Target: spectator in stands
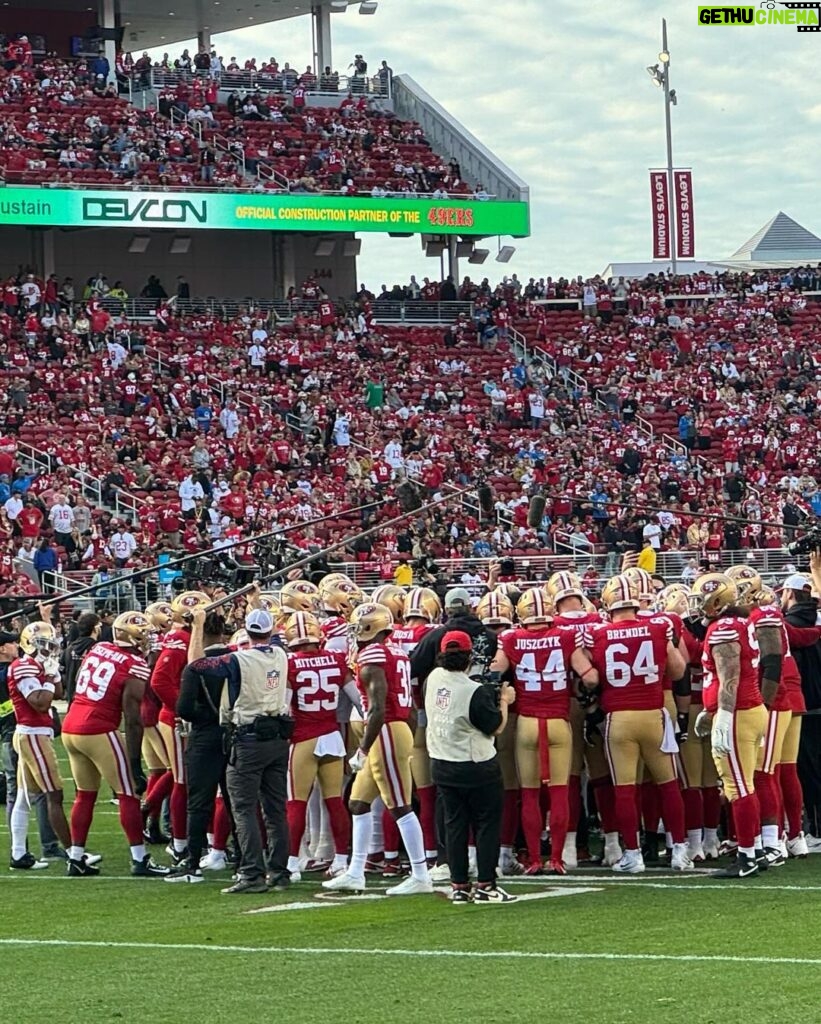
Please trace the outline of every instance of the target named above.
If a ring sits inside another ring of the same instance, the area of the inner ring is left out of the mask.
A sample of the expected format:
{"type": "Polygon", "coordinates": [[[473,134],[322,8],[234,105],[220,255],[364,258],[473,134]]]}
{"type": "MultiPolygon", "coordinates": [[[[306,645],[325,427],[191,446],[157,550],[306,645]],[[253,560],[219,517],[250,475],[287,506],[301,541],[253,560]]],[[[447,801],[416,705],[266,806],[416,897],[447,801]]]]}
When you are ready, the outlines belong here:
{"type": "Polygon", "coordinates": [[[43,538],[40,543],[34,555],[33,562],[34,568],[37,572],[41,590],[45,590],[44,581],[44,577],[46,573],[57,573],[59,562],[56,550],[52,546],[47,538],[43,538]]]}

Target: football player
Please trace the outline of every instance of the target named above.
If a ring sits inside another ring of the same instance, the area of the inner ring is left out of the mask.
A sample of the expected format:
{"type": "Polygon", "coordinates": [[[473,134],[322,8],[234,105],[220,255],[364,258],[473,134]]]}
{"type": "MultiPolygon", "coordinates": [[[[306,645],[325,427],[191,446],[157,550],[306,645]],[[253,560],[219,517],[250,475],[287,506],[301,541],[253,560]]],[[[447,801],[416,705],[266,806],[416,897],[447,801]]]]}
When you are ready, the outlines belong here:
{"type": "Polygon", "coordinates": [[[143,827],[138,794],[145,789],[146,781],[142,771],[140,754],[143,736],[140,710],[150,673],[145,657],[151,650],[153,627],[146,615],[136,611],[119,614],[112,624],[113,641],[96,643],[84,656],[77,676],[74,699],[64,719],[62,736],[76,788],[76,795],[71,814],[71,845],[68,851],[67,872],[69,876],[98,875],[100,870],[86,861],[85,849],[101,779],[105,780],[118,798],[120,823],[129,843],[132,861],[131,874],[140,877],[162,877],[168,870],[154,864],[143,843],[143,827]],[[118,730],[121,718],[124,724],[125,741],[118,730]]]}
{"type": "MultiPolygon", "coordinates": [[[[158,725],[161,702],[150,686],[146,686],[141,707],[141,719],[143,727],[142,756],[148,771],[145,801],[142,809],[144,822],[144,837],[149,844],[157,845],[167,843],[171,837],[164,836],[157,817],[150,817],[148,808],[161,806],[171,794],[173,786],[173,775],[170,769],[170,760],[158,725]]],[[[151,648],[146,658],[149,668],[153,668],[159,655],[163,638],[173,625],[173,611],[169,602],[158,601],[146,606],[145,614],[153,628],[151,648]]]]}
{"type": "Polygon", "coordinates": [[[544,817],[540,804],[541,786],[547,785],[550,795],[551,855],[547,873],[564,875],[566,871],[562,858],[569,822],[568,781],[571,757],[572,737],[569,723],[571,692],[569,673],[571,668],[595,687],[599,678],[582,646],[583,637],[570,627],[551,628],[553,614],[549,599],[541,589],[533,588],[522,595],[516,609],[520,627],[502,633],[491,669],[503,674],[512,670],[518,715],[515,737],[516,761],[521,790],[521,818],[529,859],[526,875],[543,874],[540,846],[544,817]]]}
{"type": "Polygon", "coordinates": [[[710,736],[713,755],[726,798],[731,804],[738,845],[736,864],[715,873],[716,877],[745,878],[759,873],[755,845],[760,823],[760,808],[754,782],[754,774],[759,748],[768,724],[768,715],[759,687],[759,669],[760,653],[754,623],[748,621],[738,605],[738,589],[732,579],[720,573],[708,573],[694,581],[689,600],[691,615],[700,617],[708,622],[704,640],[703,663],[704,671],[703,710],[696,722],[697,734],[710,736]]]}
{"type": "Polygon", "coordinates": [[[50,824],[65,850],[71,845],[69,828],[63,809],[63,786],[54,749],[54,724],[51,713],[52,701],[63,696],[59,670],[60,645],[54,627],[47,621],[38,621],[25,626],[18,641],[23,654],[11,662],[8,669],[7,684],[16,720],[13,747],[18,756],[18,791],[10,819],[11,843],[10,868],[28,870],[47,866],[47,862],[39,861],[28,852],[26,842],[31,795],[45,793],[50,824]]]}
{"type": "Polygon", "coordinates": [[[329,889],[362,891],[365,887],[364,869],[373,821],[369,812],[374,799],[378,794],[396,819],[411,865],[411,877],[387,890],[387,895],[408,895],[433,892],[433,885],[428,871],[421,825],[411,806],[412,781],[410,763],[413,752],[413,735],[410,724],[413,714],[410,661],[405,653],[389,639],[394,624],[389,608],[367,602],[354,609],[351,619],[352,635],[357,645],[356,669],[357,683],[367,716],[362,742],[349,763],[356,774],[350,794],[349,808],[353,818],[352,856],[348,871],[322,884],[329,889]]]}
{"type": "Polygon", "coordinates": [[[284,642],[289,651],[289,688],[292,694],[292,713],[295,723],[289,758],[287,811],[290,840],[289,870],[292,882],[300,879],[299,850],[305,828],[308,797],[317,781],[327,810],[334,842],[335,854],[328,872],[331,878],[346,871],[350,832],[350,822],[342,800],[345,748],[336,715],[340,691],[344,690],[353,704],[361,707],[360,699],[344,652],[322,650],[323,635],[318,619],[309,613],[298,612],[287,618],[283,628],[284,642]]]}
{"type": "MultiPolygon", "coordinates": [[[[190,614],[196,607],[203,607],[211,603],[208,595],[200,591],[185,591],[171,601],[173,620],[172,627],[164,639],[151,676],[150,686],[162,704],[159,716],[158,727],[170,760],[173,780],[170,802],[172,841],[172,858],[176,866],[187,860],[187,795],[186,790],[183,728],[177,718],[176,707],[179,696],[182,673],[187,663],[190,638],[190,614]]],[[[148,817],[157,817],[159,813],[155,792],[148,804],[148,817]]]]}
{"type": "MultiPolygon", "coordinates": [[[[423,832],[426,856],[429,862],[435,864],[437,856],[436,827],[436,790],[432,783],[430,764],[426,742],[426,720],[419,680],[413,677],[411,684],[417,715],[411,771],[419,805],[419,817],[423,832]]],[[[394,615],[394,629],[391,638],[409,657],[423,636],[432,629],[441,616],[441,603],[433,590],[421,587],[414,588],[407,594],[400,588],[389,585],[374,591],[373,600],[378,604],[377,595],[397,596],[391,592],[399,591],[403,596],[399,617],[394,613],[397,601],[385,603],[394,615]]],[[[387,810],[383,816],[383,830],[386,862],[383,873],[387,876],[398,871],[398,849],[398,832],[390,814],[387,810]]]]}
{"type": "MultiPolygon", "coordinates": [[[[607,716],[605,741],[615,788],[616,809],[625,848],[623,857],[612,869],[621,873],[641,873],[645,868],[638,842],[637,782],[639,766],[643,762],[659,789],[662,816],[673,841],[671,867],[675,870],[687,870],[693,867],[686,853],[684,811],[673,754],[677,752],[673,722],[664,706],[663,676],[666,672],[674,682],[684,676],[686,665],[673,640],[673,631],[669,621],[655,618],[639,618],[640,603],[636,588],[626,576],[620,575],[608,580],[602,591],[602,603],[611,621],[591,629],[589,643],[592,663],[599,674],[602,685],[601,706],[607,716]]],[[[585,688],[594,689],[589,676],[581,680],[585,688]]]]}
{"type": "Polygon", "coordinates": [[[365,596],[361,589],[348,577],[340,573],[331,573],[322,578],[318,587],[319,607],[318,615],[320,619],[327,649],[348,653],[348,624],[354,608],[365,600],[365,596]]]}
{"type": "MultiPolygon", "coordinates": [[[[510,705],[505,729],[496,738],[497,755],[502,773],[504,792],[504,805],[501,829],[499,869],[503,875],[523,874],[524,868],[515,856],[515,845],[520,823],[520,788],[516,762],[515,742],[517,714],[513,709],[516,705],[510,705]]],[[[515,607],[508,592],[513,593],[521,597],[521,593],[512,587],[503,584],[487,594],[479,602],[476,613],[482,624],[500,635],[514,627],[515,607]]]]}
{"type": "Polygon", "coordinates": [[[761,654],[759,684],[763,700],[768,710],[768,721],[764,745],[758,749],[754,781],[761,811],[761,833],[756,842],[756,857],[766,857],[768,866],[775,867],[785,864],[787,853],[781,846],[781,834],[784,815],[777,772],[782,760],[784,742],[792,715],[786,676],[800,677],[790,647],[786,625],[773,592],[761,586],[739,590],[739,605],[748,610],[750,622],[754,624],[756,637],[761,654]]]}
{"type": "Polygon", "coordinates": [[[679,720],[679,766],[682,783],[688,846],[688,857],[695,862],[717,858],[719,854],[718,830],[721,807],[717,773],[708,739],[695,735],[695,722],[702,709],[703,669],[701,664],[703,628],[689,616],[689,588],[681,584],[673,584],[661,591],[657,599],[658,611],[681,621],[681,640],[684,646],[689,669],[690,703],[686,724],[679,720]]]}
{"type": "MultiPolygon", "coordinates": [[[[581,782],[582,770],[586,768],[589,782],[593,791],[604,837],[603,864],[611,867],[621,859],[622,851],[619,841],[614,792],[605,750],[603,736],[595,723],[600,714],[593,705],[586,713],[580,702],[574,699],[571,703],[571,730],[574,737],[569,782],[570,821],[568,835],[562,857],[566,867],[575,868],[578,863],[576,840],[576,829],[582,813],[581,782]]],[[[563,571],[553,574],[548,581],[546,589],[555,609],[554,625],[570,627],[586,637],[589,626],[601,624],[601,616],[586,599],[581,579],[574,573],[563,571]]]]}

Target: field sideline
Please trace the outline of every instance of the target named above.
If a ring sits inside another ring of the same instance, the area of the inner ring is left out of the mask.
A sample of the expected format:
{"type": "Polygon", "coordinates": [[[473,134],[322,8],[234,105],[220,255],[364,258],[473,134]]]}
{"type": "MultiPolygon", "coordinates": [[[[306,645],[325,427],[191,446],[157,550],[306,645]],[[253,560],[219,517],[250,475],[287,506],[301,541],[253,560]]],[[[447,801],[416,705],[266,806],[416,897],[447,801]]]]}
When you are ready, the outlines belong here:
{"type": "Polygon", "coordinates": [[[378,1019],[404,1022],[482,1020],[587,1022],[594,1018],[607,1024],[655,1019],[676,1024],[766,1022],[804,1015],[814,1020],[821,983],[821,941],[816,936],[821,904],[821,857],[797,861],[748,882],[721,882],[701,873],[676,876],[661,868],[636,878],[618,878],[603,870],[582,870],[562,879],[512,880],[509,888],[524,898],[510,907],[452,907],[443,896],[392,899],[382,896],[387,883],[376,877],[363,898],[320,899],[318,880],[303,880],[285,894],[227,897],[218,893],[228,875],[216,875],[196,887],[128,877],[128,854],[113,806],[100,802],[88,845],[105,856],[100,879],[67,879],[62,864],[28,875],[7,870],[8,836],[4,821],[0,838],[0,949],[6,1005],[13,1008],[14,1024],[38,1024],[54,1018],[85,1024],[143,1020],[152,1022],[262,1020],[358,1024],[378,1019]]]}

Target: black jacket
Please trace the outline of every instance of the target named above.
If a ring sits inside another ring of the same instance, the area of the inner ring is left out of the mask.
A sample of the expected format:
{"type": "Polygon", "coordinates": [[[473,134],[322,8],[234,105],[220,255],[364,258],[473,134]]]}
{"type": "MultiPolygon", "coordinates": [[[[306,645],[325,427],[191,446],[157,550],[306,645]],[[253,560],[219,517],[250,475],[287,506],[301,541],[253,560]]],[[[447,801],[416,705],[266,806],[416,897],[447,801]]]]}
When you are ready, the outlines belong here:
{"type": "Polygon", "coordinates": [[[77,638],[68,645],[63,654],[63,678],[66,700],[70,703],[73,698],[78,671],[83,658],[90,648],[96,644],[98,640],[89,636],[77,638]]]}
{"type": "MultiPolygon", "coordinates": [[[[812,711],[821,712],[821,641],[811,647],[795,647],[791,649],[801,677],[802,689],[808,712],[812,711]]],[[[796,604],[785,612],[785,619],[791,625],[798,628],[808,628],[816,625],[818,602],[814,599],[809,602],[796,604]]]]}
{"type": "MultiPolygon", "coordinates": [[[[190,666],[186,666],[181,677],[181,686],[176,709],[179,716],[186,721],[190,722],[193,730],[213,728],[219,727],[219,719],[218,715],[222,691],[225,681],[222,677],[216,678],[207,674],[194,672],[190,666]]],[[[221,644],[207,647],[205,651],[207,657],[217,657],[231,653],[231,649],[221,644]]]]}
{"type": "Polygon", "coordinates": [[[495,655],[498,645],[496,634],[482,624],[476,616],[470,613],[455,615],[448,619],[447,623],[427,632],[411,654],[411,666],[412,676],[423,683],[435,666],[442,636],[449,631],[462,631],[468,634],[473,642],[474,661],[488,666],[495,655]]]}

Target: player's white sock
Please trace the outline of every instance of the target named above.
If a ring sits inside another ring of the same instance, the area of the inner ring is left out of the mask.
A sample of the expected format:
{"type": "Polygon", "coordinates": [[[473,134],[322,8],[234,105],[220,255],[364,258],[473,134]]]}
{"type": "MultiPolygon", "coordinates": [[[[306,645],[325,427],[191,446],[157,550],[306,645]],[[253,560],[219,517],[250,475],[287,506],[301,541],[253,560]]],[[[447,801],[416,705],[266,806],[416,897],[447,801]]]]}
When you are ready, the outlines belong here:
{"type": "Polygon", "coordinates": [[[67,852],[68,857],[72,860],[80,861],[85,854],[85,848],[81,846],[76,846],[72,845],[67,852]]]}
{"type": "Polygon", "coordinates": [[[27,833],[30,809],[24,793],[19,793],[15,802],[10,818],[11,844],[11,857],[16,860],[24,856],[26,852],[27,833]]]}
{"type": "Polygon", "coordinates": [[[184,852],[187,848],[187,839],[181,839],[173,838],[173,848],[176,853],[180,853],[184,852]]]}
{"type": "Polygon", "coordinates": [[[134,861],[141,862],[145,859],[147,852],[146,848],[144,844],[130,846],[131,856],[134,861]]]}
{"type": "Polygon", "coordinates": [[[352,815],[352,852],[348,872],[356,878],[363,875],[371,838],[373,813],[352,815]]]}
{"type": "Polygon", "coordinates": [[[738,846],[738,852],[750,858],[755,858],[755,848],[749,847],[744,847],[738,846]]]}
{"type": "Polygon", "coordinates": [[[763,846],[763,841],[762,834],[760,833],[755,836],[755,849],[761,850],[763,846]]]}
{"type": "Polygon", "coordinates": [[[425,855],[423,834],[419,820],[416,813],[412,812],[397,819],[397,826],[402,837],[405,848],[410,860],[413,877],[423,881],[428,878],[427,860],[425,855]]]}
{"type": "Polygon", "coordinates": [[[348,855],[336,853],[334,856],[331,867],[332,871],[336,872],[340,870],[347,870],[348,862],[348,855]]]}
{"type": "Polygon", "coordinates": [[[299,857],[293,856],[289,856],[287,866],[287,870],[291,873],[300,872],[300,864],[299,857]]]}
{"type": "Polygon", "coordinates": [[[687,839],[689,844],[693,847],[699,846],[702,842],[702,829],[693,829],[687,831],[687,839]]]}
{"type": "Polygon", "coordinates": [[[319,860],[330,860],[335,852],[332,832],[330,826],[330,819],[325,801],[321,797],[321,793],[317,785],[315,789],[319,798],[319,824],[318,841],[315,846],[315,857],[319,860]]]}
{"type": "Polygon", "coordinates": [[[384,849],[384,841],[382,817],[385,807],[384,803],[381,798],[377,797],[373,802],[371,806],[372,826],[372,830],[368,853],[381,853],[384,849]]]}
{"type": "Polygon", "coordinates": [[[762,825],[762,838],[764,847],[769,847],[773,848],[779,845],[778,825],[762,825]]]}
{"type": "Polygon", "coordinates": [[[713,828],[704,828],[704,840],[705,844],[718,844],[718,830],[713,828]]]}
{"type": "Polygon", "coordinates": [[[207,833],[207,841],[209,848],[213,848],[214,838],[214,834],[212,833],[207,833]]]}

